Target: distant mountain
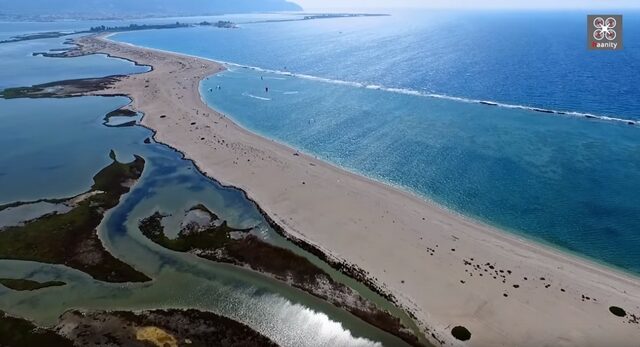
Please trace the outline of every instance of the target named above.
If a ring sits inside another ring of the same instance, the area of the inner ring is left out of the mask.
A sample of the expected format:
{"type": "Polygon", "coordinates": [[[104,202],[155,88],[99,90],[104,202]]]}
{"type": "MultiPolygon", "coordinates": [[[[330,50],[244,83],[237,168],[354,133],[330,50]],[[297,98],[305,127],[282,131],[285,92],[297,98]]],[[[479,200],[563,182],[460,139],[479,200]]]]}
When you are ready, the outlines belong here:
{"type": "Polygon", "coordinates": [[[21,17],[68,18],[104,18],[127,17],[175,16],[203,15],[267,11],[299,11],[303,9],[298,5],[285,0],[0,0],[0,13],[5,16],[21,17]]]}

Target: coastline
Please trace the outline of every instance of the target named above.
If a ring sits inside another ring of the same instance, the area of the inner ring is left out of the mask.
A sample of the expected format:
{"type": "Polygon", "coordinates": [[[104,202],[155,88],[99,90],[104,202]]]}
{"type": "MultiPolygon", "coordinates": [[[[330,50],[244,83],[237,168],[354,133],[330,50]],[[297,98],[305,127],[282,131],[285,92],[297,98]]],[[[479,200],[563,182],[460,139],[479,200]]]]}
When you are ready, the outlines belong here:
{"type": "MultiPolygon", "coordinates": [[[[562,247],[515,229],[510,229],[504,226],[494,224],[477,216],[467,215],[438,202],[430,196],[415,191],[410,188],[370,176],[355,169],[342,167],[319,158],[313,154],[296,148],[292,145],[267,136],[244,127],[232,116],[218,110],[214,106],[208,105],[200,92],[200,101],[216,113],[222,115],[243,130],[290,150],[308,157],[344,172],[394,189],[399,193],[408,195],[423,203],[429,204],[432,208],[439,209],[471,224],[476,224],[490,232],[494,232],[496,237],[505,237],[511,242],[517,242],[527,244],[535,248],[541,247],[559,257],[567,257],[567,260],[585,264],[608,273],[615,273],[623,279],[630,277],[635,280],[640,280],[640,273],[633,272],[621,267],[562,247]]],[[[477,99],[466,99],[458,97],[438,94],[419,94],[423,96],[453,100],[460,102],[473,103],[517,109],[523,109],[535,112],[583,118],[590,121],[610,122],[621,125],[638,125],[637,121],[630,119],[580,112],[538,108],[530,106],[502,103],[477,99]]],[[[136,48],[159,52],[171,55],[185,56],[218,64],[224,68],[231,66],[301,78],[311,78],[330,83],[336,82],[350,84],[357,84],[363,88],[368,87],[357,82],[351,82],[327,79],[311,76],[266,69],[184,53],[178,53],[161,49],[144,47],[124,42],[114,41],[109,38],[119,33],[110,33],[99,36],[111,42],[136,48]]],[[[232,185],[219,184],[241,190],[247,199],[255,203],[267,219],[274,225],[281,229],[245,191],[232,185]]],[[[129,61],[139,66],[146,66],[153,70],[153,66],[138,63],[131,59],[103,54],[107,57],[129,61]]],[[[393,88],[382,87],[378,88],[391,92],[401,92],[393,88]]],[[[130,98],[128,94],[109,94],[109,96],[121,96],[130,98]]],[[[174,147],[169,146],[184,155],[186,159],[190,159],[184,152],[174,147]]],[[[194,160],[194,165],[207,176],[194,160]]],[[[155,133],[155,129],[139,124],[151,130],[155,133]]],[[[282,232],[284,237],[292,236],[282,232]]]]}
{"type": "Polygon", "coordinates": [[[603,340],[630,344],[640,336],[640,328],[615,319],[607,310],[609,305],[619,305],[631,312],[639,312],[640,293],[638,279],[511,235],[453,213],[410,193],[338,168],[241,128],[203,103],[199,91],[200,80],[222,68],[217,63],[197,58],[100,40],[104,45],[102,53],[143,63],[134,58],[145,59],[158,69],[125,78],[103,93],[111,95],[115,91],[132,99],[131,108],[145,112],[142,124],[154,130],[156,139],[179,150],[204,173],[223,183],[243,190],[290,237],[304,241],[338,261],[358,266],[413,313],[434,339],[455,342],[447,330],[456,325],[463,325],[472,332],[471,345],[501,344],[512,345],[527,341],[533,344],[599,345],[603,340]],[[468,272],[466,263],[474,260],[511,268],[521,276],[517,281],[479,279],[468,272]],[[545,276],[555,289],[526,286],[545,276]],[[176,73],[169,64],[190,62],[176,73]],[[598,298],[598,302],[584,302],[579,293],[598,298]],[[388,247],[403,248],[398,253],[388,254],[388,247]],[[518,313],[521,309],[535,313],[524,317],[518,313]],[[529,283],[522,283],[522,273],[530,277],[529,283]],[[564,285],[568,293],[558,291],[557,284],[564,285]],[[515,289],[510,285],[516,282],[522,287],[515,289]],[[205,121],[205,127],[198,126],[198,121],[205,121]],[[144,87],[153,83],[153,89],[144,87]]]}
{"type": "MultiPolygon", "coordinates": [[[[584,265],[593,266],[595,270],[600,270],[618,275],[623,280],[630,277],[635,280],[640,280],[640,274],[624,268],[566,248],[516,229],[512,229],[496,224],[492,224],[490,220],[483,219],[479,216],[469,215],[451,208],[431,197],[414,190],[409,187],[387,181],[381,178],[370,176],[353,168],[343,167],[329,162],[312,153],[296,148],[291,144],[270,138],[266,135],[244,127],[232,116],[216,110],[214,106],[208,105],[203,98],[202,102],[216,112],[222,114],[243,129],[255,135],[276,143],[297,153],[302,154],[359,178],[363,178],[372,182],[389,187],[401,194],[407,195],[411,198],[427,204],[434,208],[453,215],[457,218],[486,229],[486,231],[495,233],[495,237],[506,237],[507,242],[516,242],[536,248],[541,248],[552,253],[559,258],[567,257],[566,261],[575,261],[584,265]]],[[[219,63],[223,65],[234,64],[197,56],[184,54],[187,56],[219,63]]],[[[239,189],[245,194],[245,198],[257,204],[244,190],[239,189]]],[[[277,228],[282,229],[266,215],[258,205],[264,216],[272,222],[277,228]]],[[[158,51],[171,54],[175,52],[157,49],[158,51]]],[[[292,236],[283,231],[283,237],[292,236]]],[[[229,187],[237,188],[229,184],[229,187]]]]}

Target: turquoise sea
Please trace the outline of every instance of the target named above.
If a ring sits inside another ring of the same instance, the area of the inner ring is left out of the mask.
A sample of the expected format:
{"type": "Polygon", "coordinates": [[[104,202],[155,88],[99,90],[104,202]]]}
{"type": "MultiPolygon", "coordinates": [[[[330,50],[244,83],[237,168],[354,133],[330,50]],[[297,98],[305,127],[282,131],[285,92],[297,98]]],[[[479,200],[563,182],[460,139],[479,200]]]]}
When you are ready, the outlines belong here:
{"type": "Polygon", "coordinates": [[[236,30],[200,28],[116,34],[114,39],[139,45],[191,54],[229,62],[229,70],[205,81],[200,89],[210,106],[225,113],[250,130],[275,139],[350,170],[401,187],[458,212],[502,228],[640,274],[640,128],[635,123],[640,117],[640,13],[625,13],[625,49],[619,52],[590,52],[585,49],[586,12],[554,12],[398,13],[385,17],[275,23],[247,24],[236,30]],[[499,105],[481,104],[482,99],[499,105]],[[539,112],[536,108],[558,113],[539,112]]]}

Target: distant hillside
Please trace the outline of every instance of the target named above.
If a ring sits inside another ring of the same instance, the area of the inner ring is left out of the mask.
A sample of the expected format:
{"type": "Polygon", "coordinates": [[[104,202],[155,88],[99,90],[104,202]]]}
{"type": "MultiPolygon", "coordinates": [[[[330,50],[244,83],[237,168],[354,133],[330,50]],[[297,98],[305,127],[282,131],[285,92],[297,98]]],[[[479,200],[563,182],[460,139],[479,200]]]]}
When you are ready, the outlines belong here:
{"type": "Polygon", "coordinates": [[[126,17],[177,16],[202,15],[229,13],[239,13],[265,11],[298,11],[303,9],[296,4],[285,0],[0,0],[0,15],[13,17],[74,18],[103,18],[126,17]]]}

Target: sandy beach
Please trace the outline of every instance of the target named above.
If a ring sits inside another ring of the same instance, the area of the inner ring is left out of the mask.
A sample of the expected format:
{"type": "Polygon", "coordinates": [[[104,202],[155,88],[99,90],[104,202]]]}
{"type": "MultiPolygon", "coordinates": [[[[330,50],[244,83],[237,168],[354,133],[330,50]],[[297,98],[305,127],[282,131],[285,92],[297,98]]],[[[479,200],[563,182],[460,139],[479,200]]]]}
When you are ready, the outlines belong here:
{"type": "Polygon", "coordinates": [[[287,233],[317,247],[335,259],[353,264],[366,271],[377,284],[396,298],[399,304],[413,313],[426,333],[435,344],[482,346],[638,346],[640,339],[640,279],[540,245],[455,214],[404,191],[351,173],[244,130],[226,117],[212,110],[201,99],[198,86],[201,80],[225,68],[214,61],[116,43],[103,37],[87,36],[76,40],[84,53],[103,53],[152,66],[152,72],[124,77],[108,89],[95,94],[124,94],[133,98],[130,108],[144,113],[142,124],[156,131],[155,139],[181,151],[206,174],[225,184],[243,189],[287,233]],[[471,333],[470,340],[463,342],[452,337],[451,329],[456,326],[466,327],[471,333]],[[610,305],[625,309],[626,317],[620,317],[610,313],[610,305]]]}

